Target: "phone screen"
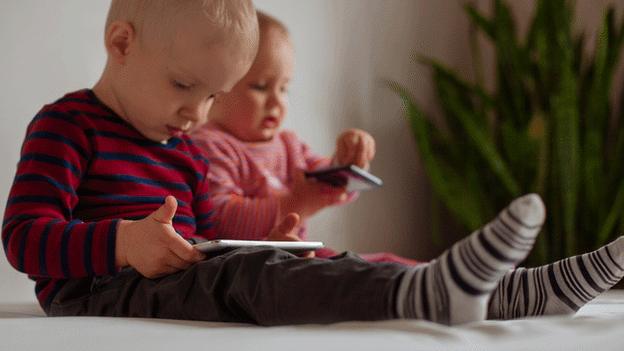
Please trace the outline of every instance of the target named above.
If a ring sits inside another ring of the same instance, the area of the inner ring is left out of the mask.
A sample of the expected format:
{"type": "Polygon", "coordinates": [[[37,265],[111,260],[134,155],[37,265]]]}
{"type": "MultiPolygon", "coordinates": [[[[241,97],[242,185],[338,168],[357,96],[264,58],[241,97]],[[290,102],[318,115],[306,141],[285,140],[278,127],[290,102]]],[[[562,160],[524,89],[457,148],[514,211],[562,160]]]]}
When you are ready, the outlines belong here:
{"type": "Polygon", "coordinates": [[[348,192],[355,191],[369,190],[381,186],[383,183],[381,179],[358,167],[353,165],[347,166],[333,167],[306,172],[306,177],[310,177],[337,187],[345,187],[348,192]]]}

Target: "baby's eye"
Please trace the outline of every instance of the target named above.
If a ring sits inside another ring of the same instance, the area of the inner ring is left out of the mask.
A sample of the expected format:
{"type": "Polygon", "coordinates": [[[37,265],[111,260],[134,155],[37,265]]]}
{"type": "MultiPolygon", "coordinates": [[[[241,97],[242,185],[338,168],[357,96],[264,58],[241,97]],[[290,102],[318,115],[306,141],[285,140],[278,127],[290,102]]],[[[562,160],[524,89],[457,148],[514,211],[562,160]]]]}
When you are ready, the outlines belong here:
{"type": "Polygon", "coordinates": [[[180,82],[173,79],[172,84],[176,89],[183,90],[190,90],[191,88],[191,86],[180,82]]]}
{"type": "Polygon", "coordinates": [[[289,92],[289,90],[288,86],[283,86],[280,88],[280,92],[282,93],[286,93],[285,94],[289,92]]]}
{"type": "Polygon", "coordinates": [[[255,84],[250,84],[250,87],[255,90],[261,91],[265,91],[267,89],[267,85],[266,84],[262,84],[259,83],[255,84]]]}

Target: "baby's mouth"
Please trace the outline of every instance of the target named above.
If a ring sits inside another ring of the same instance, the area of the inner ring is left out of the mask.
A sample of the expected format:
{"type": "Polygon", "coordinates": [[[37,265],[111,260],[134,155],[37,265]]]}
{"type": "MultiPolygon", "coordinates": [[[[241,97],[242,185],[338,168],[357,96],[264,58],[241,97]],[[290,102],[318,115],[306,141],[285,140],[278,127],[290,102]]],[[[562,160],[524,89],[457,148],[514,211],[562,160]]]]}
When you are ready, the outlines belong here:
{"type": "Polygon", "coordinates": [[[277,117],[271,116],[266,116],[262,121],[262,127],[267,128],[275,128],[279,126],[279,120],[277,117]]]}
{"type": "Polygon", "coordinates": [[[169,133],[172,137],[180,137],[187,132],[186,131],[180,128],[179,128],[167,125],[167,129],[169,133]]]}

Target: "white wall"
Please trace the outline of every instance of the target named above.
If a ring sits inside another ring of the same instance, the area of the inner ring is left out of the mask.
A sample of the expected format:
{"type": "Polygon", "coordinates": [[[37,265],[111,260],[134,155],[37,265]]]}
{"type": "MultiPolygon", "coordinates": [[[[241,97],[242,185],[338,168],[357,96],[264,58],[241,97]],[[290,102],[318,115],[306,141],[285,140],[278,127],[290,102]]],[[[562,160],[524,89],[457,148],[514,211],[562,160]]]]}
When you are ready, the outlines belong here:
{"type": "MultiPolygon", "coordinates": [[[[0,156],[3,166],[0,170],[0,210],[3,214],[7,195],[13,178],[21,144],[27,124],[44,103],[52,102],[67,92],[94,85],[105,60],[102,39],[102,29],[109,1],[81,0],[2,0],[0,6],[0,156]]],[[[0,259],[0,301],[15,300],[30,300],[34,298],[33,285],[24,275],[15,271],[8,263],[3,253],[0,259]]]]}
{"type": "MultiPolygon", "coordinates": [[[[295,130],[319,153],[332,154],[335,136],[346,127],[358,127],[370,131],[377,140],[378,153],[371,170],[385,180],[385,187],[363,195],[356,203],[343,208],[326,210],[311,222],[311,237],[325,241],[332,247],[357,251],[392,251],[403,255],[427,259],[440,249],[432,247],[428,236],[429,192],[410,132],[402,115],[399,100],[381,83],[382,78],[396,80],[408,86],[427,112],[437,112],[428,70],[411,62],[410,55],[415,52],[441,58],[451,66],[469,71],[470,67],[467,39],[468,24],[458,0],[256,0],[257,6],[283,20],[291,30],[296,49],[296,75],[291,90],[291,111],[286,123],[287,127],[295,130]]],[[[94,85],[105,62],[102,44],[102,29],[108,4],[108,0],[1,0],[0,5],[0,121],[0,159],[6,167],[0,168],[0,210],[3,211],[27,123],[44,103],[51,102],[66,92],[94,85]]],[[[4,256],[0,254],[0,301],[33,299],[32,284],[8,265],[4,256]]],[[[591,0],[578,1],[584,15],[596,17],[601,7],[591,0]]],[[[527,2],[518,6],[526,17],[529,13],[527,2]]],[[[489,4],[488,0],[478,0],[482,4],[489,4]]]]}

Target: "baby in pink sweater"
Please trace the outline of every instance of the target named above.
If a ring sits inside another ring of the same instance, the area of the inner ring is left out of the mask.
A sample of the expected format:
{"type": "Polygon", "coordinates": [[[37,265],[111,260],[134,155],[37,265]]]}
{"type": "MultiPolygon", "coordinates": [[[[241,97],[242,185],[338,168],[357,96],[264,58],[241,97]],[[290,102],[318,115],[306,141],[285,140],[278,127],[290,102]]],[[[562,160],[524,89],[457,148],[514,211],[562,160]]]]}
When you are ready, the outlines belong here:
{"type": "MultiPolygon", "coordinates": [[[[196,143],[207,153],[210,163],[210,182],[211,194],[217,213],[218,222],[216,230],[222,238],[239,239],[306,240],[306,220],[323,208],[352,201],[356,195],[346,193],[345,189],[333,187],[304,177],[304,171],[332,165],[354,164],[367,170],[375,152],[375,141],[371,135],[360,129],[349,129],[338,135],[334,157],[323,157],[315,154],[293,132],[280,130],[288,109],[288,85],[293,73],[294,53],[287,29],[280,21],[258,11],[260,30],[260,46],[255,61],[248,72],[228,94],[217,96],[209,117],[210,122],[192,135],[196,143]],[[291,212],[298,213],[301,221],[298,237],[282,238],[267,237],[271,230],[291,212]]],[[[411,262],[390,254],[375,254],[363,257],[373,260],[411,262]]],[[[335,253],[330,250],[317,251],[317,256],[330,256],[335,253]]]]}

